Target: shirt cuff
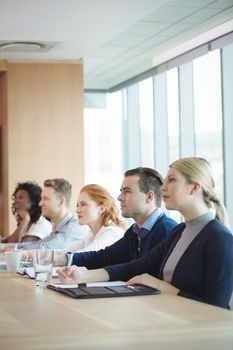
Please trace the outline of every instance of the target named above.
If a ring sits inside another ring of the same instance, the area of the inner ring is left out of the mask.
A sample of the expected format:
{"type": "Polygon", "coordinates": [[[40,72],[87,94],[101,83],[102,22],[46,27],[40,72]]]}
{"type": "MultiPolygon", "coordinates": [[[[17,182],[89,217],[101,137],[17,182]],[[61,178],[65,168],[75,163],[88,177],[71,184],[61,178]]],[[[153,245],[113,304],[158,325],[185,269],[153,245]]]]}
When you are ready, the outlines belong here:
{"type": "Polygon", "coordinates": [[[73,254],[75,253],[71,252],[68,252],[65,254],[67,259],[66,266],[71,266],[73,261],[73,254]]]}

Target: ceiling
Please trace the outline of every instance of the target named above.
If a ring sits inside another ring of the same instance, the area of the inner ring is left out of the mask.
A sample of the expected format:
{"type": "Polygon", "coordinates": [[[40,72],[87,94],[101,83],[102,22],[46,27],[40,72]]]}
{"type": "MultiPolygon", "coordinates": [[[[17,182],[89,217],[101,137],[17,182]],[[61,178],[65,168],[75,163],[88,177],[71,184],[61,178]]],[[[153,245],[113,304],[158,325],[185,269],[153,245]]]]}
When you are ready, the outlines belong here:
{"type": "Polygon", "coordinates": [[[0,0],[0,45],[10,41],[25,41],[40,42],[44,45],[42,49],[36,51],[34,46],[31,51],[24,46],[19,47],[14,51],[8,48],[0,49],[0,59],[72,60],[82,58],[84,62],[84,83],[85,89],[107,90],[153,67],[158,56],[205,32],[225,23],[230,24],[229,31],[233,31],[233,0],[130,0],[0,0]]]}

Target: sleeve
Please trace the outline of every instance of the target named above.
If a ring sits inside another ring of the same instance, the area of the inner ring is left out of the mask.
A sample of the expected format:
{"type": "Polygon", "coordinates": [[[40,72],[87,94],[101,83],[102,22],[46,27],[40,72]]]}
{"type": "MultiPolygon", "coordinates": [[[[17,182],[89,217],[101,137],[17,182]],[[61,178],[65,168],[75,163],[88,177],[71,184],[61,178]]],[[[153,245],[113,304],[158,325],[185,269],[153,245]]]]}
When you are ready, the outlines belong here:
{"type": "Polygon", "coordinates": [[[52,226],[50,222],[46,219],[42,217],[40,217],[40,219],[34,224],[33,224],[29,230],[25,235],[32,235],[40,237],[41,239],[44,238],[50,234],[52,230],[52,226]]]}
{"type": "Polygon", "coordinates": [[[71,244],[67,247],[66,251],[73,252],[79,251],[83,249],[86,245],[87,240],[89,235],[88,236],[77,242],[71,244]]]}
{"type": "Polygon", "coordinates": [[[91,241],[85,246],[81,247],[81,249],[79,249],[79,252],[92,251],[97,251],[102,249],[115,243],[120,238],[118,233],[115,232],[114,229],[111,229],[107,230],[107,229],[91,241]]]}
{"type": "Polygon", "coordinates": [[[158,276],[160,270],[160,266],[163,258],[165,245],[163,241],[162,243],[153,248],[146,256],[139,259],[136,259],[130,262],[126,263],[109,266],[105,267],[105,270],[108,272],[110,281],[119,280],[126,281],[135,276],[140,274],[147,273],[153,276],[158,276]]]}
{"type": "Polygon", "coordinates": [[[38,249],[42,247],[43,244],[46,248],[50,248],[48,244],[53,237],[54,234],[52,233],[50,233],[46,238],[38,240],[39,241],[33,242],[26,242],[20,243],[18,247],[21,249],[38,249]]]}
{"type": "Polygon", "coordinates": [[[72,264],[79,266],[84,266],[90,269],[102,268],[106,266],[125,262],[129,260],[130,242],[131,238],[127,231],[123,237],[113,244],[105,248],[98,251],[91,251],[80,253],[74,253],[73,258],[72,264]]]}
{"type": "Polygon", "coordinates": [[[203,295],[199,296],[180,290],[179,295],[182,296],[218,306],[222,307],[227,308],[233,291],[233,238],[231,234],[221,232],[217,235],[213,234],[208,241],[206,247],[204,254],[204,282],[203,295]]]}
{"type": "Polygon", "coordinates": [[[73,243],[67,247],[66,251],[73,252],[80,251],[85,245],[85,239],[78,241],[77,243],[73,243]]]}
{"type": "Polygon", "coordinates": [[[65,227],[62,233],[66,235],[66,240],[71,242],[67,244],[69,244],[73,242],[75,243],[76,242],[82,240],[86,237],[89,232],[89,231],[85,225],[79,225],[76,219],[71,221],[65,227]]]}

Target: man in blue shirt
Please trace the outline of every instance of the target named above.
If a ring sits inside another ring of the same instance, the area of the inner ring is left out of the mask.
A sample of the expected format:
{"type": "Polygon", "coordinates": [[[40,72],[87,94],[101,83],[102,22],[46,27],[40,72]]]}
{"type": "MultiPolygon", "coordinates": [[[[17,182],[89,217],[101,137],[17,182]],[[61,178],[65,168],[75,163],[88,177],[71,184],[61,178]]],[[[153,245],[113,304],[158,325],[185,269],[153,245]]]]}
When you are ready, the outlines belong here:
{"type": "Polygon", "coordinates": [[[41,207],[42,215],[50,219],[53,225],[51,233],[45,238],[31,243],[24,243],[20,244],[19,248],[30,249],[39,248],[43,246],[53,249],[64,249],[71,244],[76,242],[84,237],[87,232],[86,228],[78,224],[77,217],[71,214],[70,210],[71,188],[71,184],[67,180],[57,178],[44,181],[44,187],[41,194],[41,200],[39,204],[41,207]]]}
{"type": "MultiPolygon", "coordinates": [[[[69,265],[74,264],[78,266],[84,266],[90,269],[94,269],[116,264],[128,262],[134,259],[137,259],[145,255],[156,245],[165,239],[173,228],[176,226],[176,222],[165,215],[160,208],[162,199],[161,186],[163,183],[163,178],[158,172],[150,168],[140,167],[125,172],[123,181],[118,199],[120,202],[122,216],[126,218],[133,218],[135,222],[125,233],[123,237],[114,244],[96,252],[95,251],[79,253],[68,254],[56,264],[61,265],[69,265]]],[[[62,269],[65,273],[66,268],[62,269]]]]}

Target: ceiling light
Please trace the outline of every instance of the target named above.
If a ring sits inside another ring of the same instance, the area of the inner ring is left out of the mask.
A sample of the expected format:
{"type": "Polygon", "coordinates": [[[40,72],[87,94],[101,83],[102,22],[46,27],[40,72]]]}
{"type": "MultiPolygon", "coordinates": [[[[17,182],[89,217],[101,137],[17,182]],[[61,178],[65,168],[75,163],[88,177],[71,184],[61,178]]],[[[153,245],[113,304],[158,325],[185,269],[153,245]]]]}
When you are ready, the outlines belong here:
{"type": "Polygon", "coordinates": [[[0,42],[0,51],[3,52],[33,52],[44,51],[48,49],[50,45],[49,45],[46,43],[41,42],[13,41],[3,41],[5,42],[0,42]]]}

